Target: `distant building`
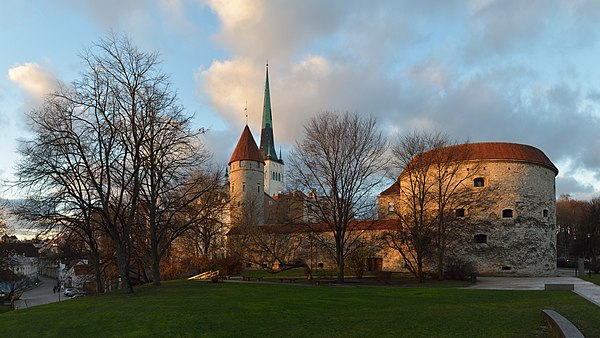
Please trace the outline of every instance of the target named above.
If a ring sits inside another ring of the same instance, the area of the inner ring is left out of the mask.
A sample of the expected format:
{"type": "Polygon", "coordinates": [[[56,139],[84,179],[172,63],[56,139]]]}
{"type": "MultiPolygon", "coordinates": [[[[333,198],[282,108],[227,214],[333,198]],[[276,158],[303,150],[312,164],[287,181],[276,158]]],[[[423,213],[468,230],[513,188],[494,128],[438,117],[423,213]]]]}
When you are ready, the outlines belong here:
{"type": "MultiPolygon", "coordinates": [[[[542,151],[528,145],[490,142],[459,145],[435,150],[437,155],[460,150],[461,157],[446,157],[451,161],[465,162],[457,175],[469,179],[462,183],[476,195],[476,199],[462,206],[453,206],[451,211],[456,219],[466,225],[451,247],[452,254],[472,263],[480,274],[548,275],[554,273],[556,268],[556,215],[555,180],[558,170],[542,151]]],[[[259,226],[264,236],[272,236],[267,240],[289,249],[283,255],[290,259],[298,258],[313,262],[317,267],[334,268],[333,260],[315,247],[314,236],[326,236],[327,228],[310,214],[308,205],[315,196],[298,191],[284,192],[285,175],[283,160],[275,152],[268,72],[267,68],[260,149],[246,124],[229,162],[230,182],[229,187],[231,223],[234,227],[229,233],[230,239],[243,239],[241,230],[234,226],[259,226]]],[[[408,170],[415,169],[417,156],[392,185],[379,194],[377,201],[377,220],[354,221],[350,231],[362,234],[356,244],[369,249],[369,260],[374,268],[401,271],[406,269],[405,261],[398,252],[382,244],[382,239],[386,233],[406,230],[399,217],[407,208],[400,197],[406,191],[408,170]]],[[[253,261],[265,266],[274,266],[272,254],[264,251],[264,257],[254,257],[253,261]]],[[[434,259],[425,262],[429,269],[433,270],[434,259]]],[[[418,156],[430,156],[426,153],[418,156]]]]}
{"type": "Polygon", "coordinates": [[[24,275],[31,278],[37,278],[39,271],[39,256],[38,251],[32,243],[22,242],[10,242],[6,243],[0,243],[0,255],[9,260],[10,270],[14,273],[24,275]]]}

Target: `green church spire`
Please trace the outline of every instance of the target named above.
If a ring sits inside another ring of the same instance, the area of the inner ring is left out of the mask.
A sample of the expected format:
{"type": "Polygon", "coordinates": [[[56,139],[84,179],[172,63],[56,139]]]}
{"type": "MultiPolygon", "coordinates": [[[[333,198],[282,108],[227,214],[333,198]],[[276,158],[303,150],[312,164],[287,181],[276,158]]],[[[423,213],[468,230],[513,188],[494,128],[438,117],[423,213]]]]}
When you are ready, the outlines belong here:
{"type": "Polygon", "coordinates": [[[266,76],[264,97],[264,101],[262,121],[262,125],[260,147],[260,151],[262,155],[264,160],[271,159],[269,160],[279,161],[275,148],[273,132],[273,127],[271,107],[270,94],[269,84],[268,67],[268,62],[266,65],[266,76]]]}

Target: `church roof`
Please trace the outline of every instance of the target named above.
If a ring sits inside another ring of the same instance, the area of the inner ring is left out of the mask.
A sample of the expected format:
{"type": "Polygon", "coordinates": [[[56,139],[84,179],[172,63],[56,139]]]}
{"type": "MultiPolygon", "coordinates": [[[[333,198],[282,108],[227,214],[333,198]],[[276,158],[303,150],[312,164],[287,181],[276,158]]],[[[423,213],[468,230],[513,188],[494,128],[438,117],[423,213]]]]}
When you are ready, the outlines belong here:
{"type": "Polygon", "coordinates": [[[264,100],[262,122],[261,136],[260,145],[260,151],[263,159],[267,160],[273,160],[281,163],[281,159],[277,155],[275,148],[273,128],[272,114],[270,96],[269,80],[268,69],[268,65],[267,63],[265,85],[264,100]]]}
{"type": "Polygon", "coordinates": [[[230,164],[235,161],[244,160],[248,160],[260,162],[264,163],[263,159],[256,143],[248,126],[246,125],[234,150],[228,164],[230,164]]]}
{"type": "Polygon", "coordinates": [[[486,160],[502,160],[524,162],[540,165],[552,170],[555,174],[558,174],[558,170],[548,157],[540,150],[532,146],[514,143],[494,142],[487,142],[483,143],[471,143],[452,146],[429,151],[415,157],[408,166],[409,169],[414,166],[418,167],[421,160],[431,157],[438,159],[445,159],[450,162],[451,161],[486,160]]]}

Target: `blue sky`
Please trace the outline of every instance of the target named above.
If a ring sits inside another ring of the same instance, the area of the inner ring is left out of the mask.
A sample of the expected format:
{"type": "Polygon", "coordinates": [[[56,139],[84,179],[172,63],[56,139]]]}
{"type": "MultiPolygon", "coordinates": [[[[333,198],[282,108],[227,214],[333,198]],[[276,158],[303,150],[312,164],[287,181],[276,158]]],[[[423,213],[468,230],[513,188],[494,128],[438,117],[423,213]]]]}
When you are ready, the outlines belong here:
{"type": "Polygon", "coordinates": [[[275,140],[286,152],[301,135],[303,122],[322,110],[354,111],[374,116],[389,137],[416,129],[444,130],[453,140],[474,142],[497,141],[531,144],[543,150],[560,169],[556,192],[586,199],[600,194],[600,43],[600,1],[505,0],[439,1],[346,1],[174,0],[54,0],[5,0],[0,3],[0,119],[0,177],[10,181],[17,158],[18,139],[30,137],[25,114],[39,105],[44,93],[52,90],[58,82],[70,83],[83,69],[78,54],[87,46],[112,32],[129,35],[141,49],[160,52],[163,70],[170,75],[182,103],[195,117],[196,126],[210,128],[205,140],[218,164],[225,165],[245,122],[244,107],[247,101],[250,127],[258,137],[262,104],[265,61],[269,61],[275,140]]]}

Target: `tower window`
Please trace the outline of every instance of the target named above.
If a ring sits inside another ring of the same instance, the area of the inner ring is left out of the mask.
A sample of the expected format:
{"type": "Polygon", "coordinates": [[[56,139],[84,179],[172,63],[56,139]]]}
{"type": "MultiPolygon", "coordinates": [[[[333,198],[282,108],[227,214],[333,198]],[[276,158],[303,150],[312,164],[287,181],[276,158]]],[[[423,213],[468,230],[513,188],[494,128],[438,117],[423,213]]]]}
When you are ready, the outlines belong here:
{"type": "Polygon", "coordinates": [[[242,191],[245,191],[245,184],[243,184],[242,187],[242,191]]]}
{"type": "Polygon", "coordinates": [[[480,178],[475,178],[474,181],[474,187],[484,187],[485,183],[485,182],[484,178],[478,177],[480,178]]]}
{"type": "Polygon", "coordinates": [[[458,217],[465,217],[465,210],[464,208],[460,208],[455,210],[455,216],[458,217]]]}
{"type": "Polygon", "coordinates": [[[505,218],[512,218],[513,216],[513,210],[511,209],[506,209],[502,210],[502,217],[505,218]]]}
{"type": "Polygon", "coordinates": [[[260,185],[258,185],[257,188],[257,192],[261,193],[260,192],[260,185]]]}
{"type": "Polygon", "coordinates": [[[548,209],[544,209],[543,212],[543,217],[547,217],[545,218],[549,217],[549,211],[548,209]]]}
{"type": "Polygon", "coordinates": [[[231,191],[233,194],[234,190],[234,185],[232,182],[231,187],[231,191]]]}
{"type": "Polygon", "coordinates": [[[242,167],[243,165],[243,160],[240,160],[239,163],[239,167],[242,167]]]}
{"type": "Polygon", "coordinates": [[[487,235],[483,234],[478,234],[474,236],[474,242],[479,244],[483,244],[487,243],[487,235]]]}
{"type": "Polygon", "coordinates": [[[394,203],[390,202],[388,202],[388,213],[391,213],[395,211],[395,207],[394,203]]]}

